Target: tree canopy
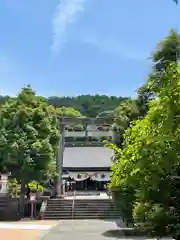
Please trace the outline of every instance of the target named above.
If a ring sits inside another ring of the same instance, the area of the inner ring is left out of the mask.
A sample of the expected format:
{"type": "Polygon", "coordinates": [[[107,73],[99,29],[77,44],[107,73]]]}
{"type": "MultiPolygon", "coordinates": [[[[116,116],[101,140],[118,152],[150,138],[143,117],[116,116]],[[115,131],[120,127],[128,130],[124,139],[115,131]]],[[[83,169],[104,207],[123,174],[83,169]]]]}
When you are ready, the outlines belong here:
{"type": "Polygon", "coordinates": [[[58,124],[56,112],[54,108],[46,103],[43,98],[36,96],[34,91],[29,87],[25,87],[19,94],[16,99],[9,100],[5,104],[1,106],[0,113],[0,162],[1,172],[11,172],[21,183],[21,192],[23,195],[25,184],[32,180],[41,179],[50,169],[56,172],[56,157],[59,134],[58,124]]]}
{"type": "Polygon", "coordinates": [[[59,107],[61,108],[56,108],[56,111],[57,115],[61,117],[61,116],[72,117],[83,117],[83,116],[79,111],[74,109],[71,107],[59,107]]]}
{"type": "MultiPolygon", "coordinates": [[[[100,113],[106,111],[112,111],[122,103],[123,101],[128,99],[129,98],[112,96],[100,95],[80,95],[82,96],[72,97],[50,97],[46,99],[45,99],[48,103],[50,105],[55,106],[53,107],[58,108],[65,107],[62,109],[64,112],[66,107],[67,108],[71,108],[72,112],[74,112],[73,114],[78,115],[74,113],[75,110],[79,111],[82,115],[89,117],[95,117],[100,113]]],[[[4,104],[6,100],[7,100],[11,97],[8,96],[0,96],[0,105],[4,104]]],[[[66,113],[68,110],[68,115],[69,113],[70,109],[66,110],[66,113]]]]}
{"type": "MultiPolygon", "coordinates": [[[[179,176],[180,170],[180,153],[179,149],[180,115],[180,75],[178,61],[178,46],[177,42],[174,53],[167,43],[160,55],[161,62],[165,63],[160,70],[156,68],[156,58],[154,64],[153,71],[147,82],[148,90],[153,92],[155,98],[148,102],[147,114],[141,119],[133,121],[125,131],[123,144],[119,150],[116,146],[110,145],[109,147],[114,148],[116,152],[112,169],[112,174],[110,188],[114,191],[115,200],[121,211],[122,216],[126,221],[135,223],[135,226],[152,236],[157,236],[169,235],[179,239],[180,235],[179,226],[180,219],[179,212],[179,197],[180,192],[176,182],[173,176],[179,176]],[[168,55],[168,48],[170,52],[168,55]]],[[[176,41],[171,39],[172,33],[162,43],[169,41],[176,41]]],[[[130,116],[131,111],[127,110],[126,117],[130,116]]]]}

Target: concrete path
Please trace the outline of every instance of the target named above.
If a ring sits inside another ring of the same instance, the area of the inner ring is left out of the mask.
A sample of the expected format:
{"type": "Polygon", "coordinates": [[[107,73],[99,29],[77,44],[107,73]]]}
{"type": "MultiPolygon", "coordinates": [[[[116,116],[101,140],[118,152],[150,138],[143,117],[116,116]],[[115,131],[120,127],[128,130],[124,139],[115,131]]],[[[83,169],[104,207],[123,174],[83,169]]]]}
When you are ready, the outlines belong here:
{"type": "Polygon", "coordinates": [[[107,240],[115,239],[114,237],[110,238],[111,237],[106,237],[105,235],[108,230],[117,230],[116,224],[115,223],[110,221],[108,222],[103,221],[99,220],[63,220],[59,222],[59,223],[56,227],[49,231],[49,233],[45,235],[45,236],[40,239],[45,240],[60,240],[58,239],[65,240],[104,240],[109,239],[107,240]]]}
{"type": "MultiPolygon", "coordinates": [[[[128,233],[126,232],[131,229],[128,229],[118,228],[115,222],[111,221],[97,220],[62,220],[46,234],[40,238],[42,239],[40,240],[113,240],[117,239],[128,240],[126,239],[133,240],[138,240],[142,239],[151,240],[153,240],[149,238],[143,237],[124,236],[124,232],[128,233]]],[[[166,239],[170,239],[172,238],[168,238],[166,239]]],[[[165,239],[167,238],[162,238],[165,239]]]]}
{"type": "Polygon", "coordinates": [[[97,220],[62,220],[53,228],[49,231],[46,235],[42,236],[41,240],[113,240],[117,239],[128,240],[126,239],[133,240],[144,239],[148,239],[150,238],[142,237],[132,237],[124,236],[124,230],[127,232],[127,229],[123,229],[117,227],[115,222],[111,221],[97,220]]]}

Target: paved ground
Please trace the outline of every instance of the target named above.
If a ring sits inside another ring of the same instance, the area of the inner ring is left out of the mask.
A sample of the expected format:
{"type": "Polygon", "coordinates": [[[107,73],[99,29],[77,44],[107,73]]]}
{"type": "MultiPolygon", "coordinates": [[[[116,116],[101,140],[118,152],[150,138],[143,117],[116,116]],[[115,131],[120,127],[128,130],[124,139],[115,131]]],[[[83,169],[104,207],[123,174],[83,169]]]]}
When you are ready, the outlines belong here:
{"type": "Polygon", "coordinates": [[[28,221],[10,222],[0,222],[0,237],[1,239],[14,240],[39,240],[43,234],[44,234],[49,230],[47,230],[43,227],[42,229],[42,226],[49,226],[51,227],[57,223],[57,221],[30,221],[32,220],[28,221]]]}
{"type": "Polygon", "coordinates": [[[0,224],[0,238],[10,240],[52,240],[113,240],[118,239],[127,240],[127,239],[131,240],[150,239],[145,237],[130,237],[129,233],[133,234],[132,233],[131,229],[126,229],[118,228],[114,221],[94,220],[72,220],[50,221],[25,221],[13,222],[9,223],[5,222],[0,224]],[[125,231],[127,235],[124,236],[125,231]]]}
{"type": "Polygon", "coordinates": [[[129,239],[130,240],[147,239],[149,238],[141,237],[132,237],[124,236],[123,230],[117,227],[115,222],[111,221],[97,220],[62,220],[51,230],[45,235],[40,239],[43,240],[94,240],[111,240],[120,239],[125,240],[129,239]]]}

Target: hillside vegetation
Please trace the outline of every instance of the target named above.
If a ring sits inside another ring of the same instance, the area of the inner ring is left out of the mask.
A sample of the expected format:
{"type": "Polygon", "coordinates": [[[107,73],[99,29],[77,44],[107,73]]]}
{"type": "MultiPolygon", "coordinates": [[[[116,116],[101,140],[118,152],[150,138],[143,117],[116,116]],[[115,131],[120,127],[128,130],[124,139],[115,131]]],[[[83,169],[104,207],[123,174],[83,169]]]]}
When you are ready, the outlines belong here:
{"type": "MultiPolygon", "coordinates": [[[[95,117],[100,113],[106,111],[111,111],[118,107],[122,102],[128,99],[128,98],[112,96],[100,95],[80,95],[82,96],[72,97],[61,97],[53,96],[46,99],[48,103],[48,104],[52,105],[56,108],[64,107],[68,108],[72,108],[79,111],[81,114],[90,117],[95,117]]],[[[11,97],[8,96],[0,96],[0,105],[4,104],[6,100],[7,100],[11,97]]]]}

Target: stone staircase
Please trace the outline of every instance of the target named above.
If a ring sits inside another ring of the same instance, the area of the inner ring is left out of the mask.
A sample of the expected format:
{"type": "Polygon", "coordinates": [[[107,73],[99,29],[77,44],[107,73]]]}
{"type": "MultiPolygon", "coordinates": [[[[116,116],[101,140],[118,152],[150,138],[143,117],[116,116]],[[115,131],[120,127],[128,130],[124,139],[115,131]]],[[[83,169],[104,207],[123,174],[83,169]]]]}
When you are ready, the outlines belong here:
{"type": "Polygon", "coordinates": [[[118,212],[110,199],[75,199],[73,208],[73,200],[57,199],[50,199],[48,201],[46,209],[44,213],[44,219],[110,219],[119,218],[120,214],[118,212]]]}
{"type": "Polygon", "coordinates": [[[119,214],[115,207],[110,199],[76,199],[75,201],[73,217],[75,219],[99,219],[118,218],[119,216],[119,214]]]}
{"type": "Polygon", "coordinates": [[[43,219],[71,219],[72,217],[72,210],[73,200],[61,199],[49,199],[47,203],[47,204],[43,217],[43,219]]]}

